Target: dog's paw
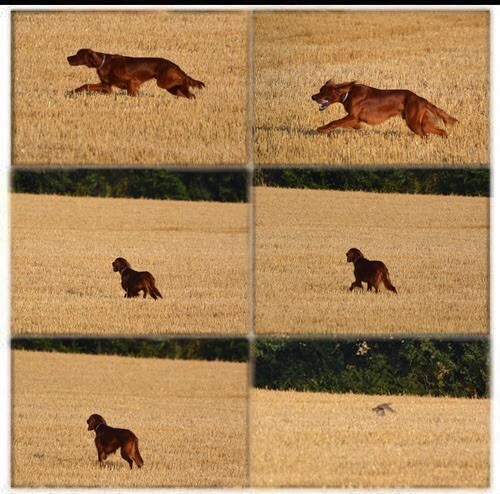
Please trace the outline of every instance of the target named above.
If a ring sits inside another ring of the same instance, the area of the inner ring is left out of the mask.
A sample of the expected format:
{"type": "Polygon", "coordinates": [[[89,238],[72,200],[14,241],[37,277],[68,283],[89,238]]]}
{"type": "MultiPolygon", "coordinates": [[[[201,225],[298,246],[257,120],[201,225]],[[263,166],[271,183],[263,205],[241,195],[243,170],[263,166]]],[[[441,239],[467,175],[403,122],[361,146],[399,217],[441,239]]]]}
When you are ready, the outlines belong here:
{"type": "Polygon", "coordinates": [[[319,127],[315,130],[319,133],[325,133],[329,131],[329,127],[326,125],[324,126],[319,127]]]}

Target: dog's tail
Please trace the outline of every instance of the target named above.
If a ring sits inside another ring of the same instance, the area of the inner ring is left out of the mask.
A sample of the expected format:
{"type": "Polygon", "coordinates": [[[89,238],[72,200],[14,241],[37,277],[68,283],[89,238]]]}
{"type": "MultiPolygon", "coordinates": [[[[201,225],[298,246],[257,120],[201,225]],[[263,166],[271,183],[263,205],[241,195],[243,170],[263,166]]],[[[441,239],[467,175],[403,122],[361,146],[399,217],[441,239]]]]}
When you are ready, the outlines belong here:
{"type": "Polygon", "coordinates": [[[144,464],[144,462],[140,454],[138,446],[138,441],[135,441],[133,444],[131,455],[132,458],[138,467],[139,468],[141,468],[144,464]]]}
{"type": "Polygon", "coordinates": [[[187,75],[186,76],[187,82],[190,87],[193,87],[199,89],[203,89],[205,86],[206,85],[202,82],[194,79],[187,75]]]}
{"type": "Polygon", "coordinates": [[[441,119],[445,124],[446,125],[451,125],[458,122],[458,120],[448,114],[443,110],[434,105],[428,101],[426,99],[425,105],[428,111],[432,113],[435,116],[441,119]]]}
{"type": "Polygon", "coordinates": [[[163,298],[161,294],[154,284],[152,282],[148,287],[148,291],[150,295],[153,299],[157,300],[158,296],[160,298],[163,298]]]}
{"type": "Polygon", "coordinates": [[[388,270],[386,269],[382,277],[382,281],[386,289],[393,292],[397,294],[397,290],[396,290],[395,286],[393,286],[390,279],[388,270]]]}

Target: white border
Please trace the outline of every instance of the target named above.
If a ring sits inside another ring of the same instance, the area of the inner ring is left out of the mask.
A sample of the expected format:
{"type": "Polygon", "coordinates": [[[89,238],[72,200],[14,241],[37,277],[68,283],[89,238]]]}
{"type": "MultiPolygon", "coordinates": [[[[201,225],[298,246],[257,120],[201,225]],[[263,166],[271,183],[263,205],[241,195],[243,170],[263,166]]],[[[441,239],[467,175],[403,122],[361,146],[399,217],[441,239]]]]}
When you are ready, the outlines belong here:
{"type": "MultiPolygon", "coordinates": [[[[13,10],[158,10],[162,9],[177,10],[317,10],[321,9],[340,10],[489,10],[491,17],[491,157],[491,175],[492,183],[491,206],[491,266],[490,270],[491,286],[490,298],[491,302],[492,394],[491,445],[493,454],[492,459],[491,488],[473,490],[467,489],[360,489],[355,492],[369,492],[374,494],[382,492],[429,493],[447,492],[454,493],[489,492],[493,493],[500,492],[500,477],[498,448],[500,444],[500,405],[498,401],[498,387],[500,366],[497,337],[497,312],[494,305],[497,300],[498,286],[496,275],[498,271],[495,253],[498,242],[497,228],[498,214],[495,194],[498,189],[499,181],[494,165],[497,155],[497,144],[494,138],[499,127],[497,113],[500,78],[498,76],[500,42],[500,7],[495,5],[303,5],[220,5],[202,6],[194,4],[181,6],[133,5],[45,5],[0,6],[0,184],[0,440],[0,492],[31,492],[30,489],[10,489],[10,362],[9,339],[10,303],[10,279],[9,212],[8,195],[10,175],[11,150],[10,141],[10,15],[13,10]]],[[[81,492],[97,493],[110,491],[108,489],[77,489],[81,492]]],[[[343,493],[354,492],[347,489],[326,489],[326,491],[343,493]]],[[[188,489],[167,489],[171,492],[193,492],[198,490],[188,489]]],[[[298,491],[317,493],[317,489],[298,489],[298,491]]],[[[37,489],[37,492],[51,492],[55,489],[37,489]]],[[[58,489],[62,492],[71,492],[75,489],[58,489]]],[[[214,490],[199,490],[198,492],[214,493],[214,490]]],[[[143,492],[135,489],[126,492],[143,492]]],[[[291,489],[275,490],[277,492],[291,489]]]]}

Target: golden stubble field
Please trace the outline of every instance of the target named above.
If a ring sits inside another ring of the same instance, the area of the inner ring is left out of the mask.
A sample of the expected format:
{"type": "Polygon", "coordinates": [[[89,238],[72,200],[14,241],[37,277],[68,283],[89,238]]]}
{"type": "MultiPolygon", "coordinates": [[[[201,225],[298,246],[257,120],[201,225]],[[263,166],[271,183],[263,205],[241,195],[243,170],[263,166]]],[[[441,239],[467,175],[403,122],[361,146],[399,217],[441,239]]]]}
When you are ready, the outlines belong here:
{"type": "Polygon", "coordinates": [[[247,204],[136,199],[127,199],[11,194],[11,330],[13,334],[129,335],[188,334],[246,334],[248,318],[247,287],[248,269],[247,204]],[[150,270],[164,299],[124,298],[119,273],[113,272],[111,264],[116,257],[125,257],[137,271],[150,270]]]}
{"type": "Polygon", "coordinates": [[[12,485],[18,487],[240,487],[248,484],[247,458],[247,366],[243,363],[192,361],[20,351],[13,351],[12,418],[12,485]],[[86,419],[93,413],[100,413],[111,426],[130,429],[138,436],[140,451],[145,463],[141,471],[135,468],[131,471],[119,452],[109,456],[102,469],[98,464],[93,431],[87,431],[86,419]]]}
{"type": "Polygon", "coordinates": [[[254,40],[254,141],[253,161],[258,164],[325,165],[414,165],[446,167],[452,165],[481,166],[489,164],[489,13],[485,11],[324,11],[256,12],[253,16],[254,40]],[[398,117],[377,126],[367,126],[359,131],[338,129],[328,134],[318,134],[315,129],[346,114],[341,104],[336,104],[321,112],[311,98],[329,78],[338,83],[352,81],[383,89],[399,88],[412,90],[458,119],[459,123],[453,127],[446,141],[434,135],[423,141],[408,129],[404,121],[398,117]]]}
{"type": "Polygon", "coordinates": [[[14,164],[26,166],[47,165],[97,166],[152,165],[170,164],[183,166],[245,165],[247,156],[247,34],[248,14],[244,11],[197,12],[156,10],[152,11],[92,11],[14,12],[12,19],[13,104],[12,159],[14,164]],[[98,82],[96,70],[81,66],[70,66],[65,58],[81,48],[90,48],[96,51],[132,56],[162,57],[174,62],[192,77],[205,83],[207,88],[196,92],[196,100],[175,97],[156,86],[156,81],[149,81],[142,86],[138,97],[130,97],[115,87],[113,95],[69,93],[82,84],[98,82]]]}
{"type": "Polygon", "coordinates": [[[489,294],[489,231],[488,198],[288,189],[255,187],[255,331],[262,334],[484,334],[489,332],[488,298],[489,294]],[[351,246],[360,249],[368,259],[383,261],[388,267],[391,279],[398,291],[398,296],[382,287],[378,294],[357,289],[351,293],[349,288],[354,279],[352,263],[347,264],[345,254],[351,246]]]}
{"type": "Polygon", "coordinates": [[[344,488],[435,487],[487,487],[489,483],[489,420],[490,400],[402,396],[380,396],[260,390],[253,390],[251,406],[251,484],[256,487],[340,487],[344,488]],[[370,409],[382,402],[390,402],[397,413],[378,416],[370,409]]]}

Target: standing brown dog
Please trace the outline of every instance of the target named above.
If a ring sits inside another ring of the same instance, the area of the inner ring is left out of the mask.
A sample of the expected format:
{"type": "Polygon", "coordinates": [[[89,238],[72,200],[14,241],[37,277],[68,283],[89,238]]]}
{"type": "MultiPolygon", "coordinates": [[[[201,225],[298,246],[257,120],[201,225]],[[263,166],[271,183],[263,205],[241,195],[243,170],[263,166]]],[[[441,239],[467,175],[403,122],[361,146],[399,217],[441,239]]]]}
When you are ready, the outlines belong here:
{"type": "Polygon", "coordinates": [[[372,261],[365,258],[361,251],[355,248],[351,248],[346,254],[347,262],[352,262],[354,265],[354,272],[355,280],[350,287],[350,292],[356,287],[363,289],[362,281],[367,283],[367,290],[371,291],[373,287],[378,294],[380,283],[384,283],[385,288],[396,293],[398,292],[392,284],[389,277],[389,271],[383,262],[379,261],[372,261]]]}
{"type": "Polygon", "coordinates": [[[139,296],[139,292],[143,290],[143,297],[144,299],[148,293],[156,301],[158,297],[162,298],[161,294],[155,285],[155,279],[152,274],[146,271],[139,272],[132,269],[130,265],[126,259],[119,257],[112,262],[113,272],[119,272],[121,276],[121,285],[125,292],[124,298],[129,298],[139,296]]]}
{"type": "Polygon", "coordinates": [[[158,87],[165,89],[174,95],[189,98],[195,98],[195,94],[190,91],[190,87],[201,89],[206,86],[203,82],[195,80],[186,74],[181,68],[171,61],[161,58],[133,57],[97,52],[90,49],[80,49],[76,54],[67,57],[68,63],[73,66],[82,65],[96,69],[101,82],[97,84],[85,84],[77,88],[74,92],[89,91],[99,91],[107,93],[112,93],[112,86],[127,90],[128,95],[135,96],[141,84],[151,79],[156,79],[158,87]]]}
{"type": "Polygon", "coordinates": [[[440,118],[447,126],[459,121],[425,99],[408,90],[400,89],[383,90],[360,84],[355,81],[340,84],[336,84],[329,80],[320,88],[318,93],[311,98],[319,104],[319,110],[323,111],[332,103],[341,103],[348,114],[344,117],[317,128],[317,132],[327,132],[339,127],[350,129],[360,129],[363,123],[374,125],[381,123],[390,118],[399,115],[405,120],[408,127],[415,133],[421,137],[426,137],[429,132],[445,137],[448,135],[446,131],[435,126],[434,121],[440,118]]]}
{"type": "Polygon", "coordinates": [[[98,460],[101,465],[108,455],[114,453],[119,447],[122,458],[127,461],[131,470],[133,466],[134,461],[139,469],[144,463],[139,451],[138,444],[138,438],[133,432],[127,429],[121,429],[108,426],[103,417],[97,414],[93,414],[87,419],[88,429],[90,431],[94,430],[96,434],[95,443],[98,454],[98,460]]]}

